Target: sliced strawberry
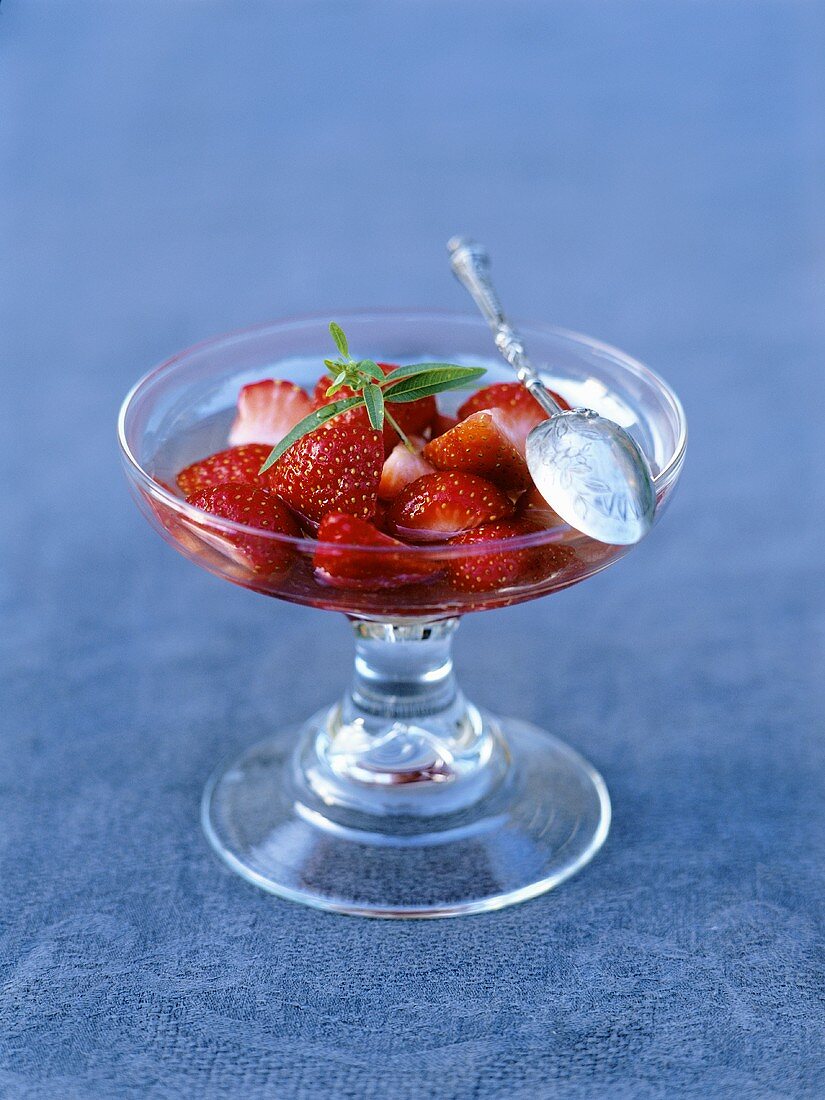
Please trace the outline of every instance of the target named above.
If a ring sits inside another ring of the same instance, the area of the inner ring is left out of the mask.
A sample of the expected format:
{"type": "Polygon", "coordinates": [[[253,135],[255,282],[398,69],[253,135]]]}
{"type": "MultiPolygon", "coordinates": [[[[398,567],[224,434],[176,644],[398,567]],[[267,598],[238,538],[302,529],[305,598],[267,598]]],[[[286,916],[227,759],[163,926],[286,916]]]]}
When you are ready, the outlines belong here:
{"type": "Polygon", "coordinates": [[[422,456],[423,438],[412,436],[410,441],[416,449],[413,454],[404,443],[398,443],[384,462],[378,494],[380,500],[391,500],[408,484],[429,473],[434,472],[434,467],[422,456]]]}
{"type": "MultiPolygon", "coordinates": [[[[542,421],[548,418],[547,414],[521,383],[517,382],[494,383],[479,390],[460,406],[458,412],[459,418],[464,419],[482,410],[494,408],[501,410],[504,416],[502,421],[519,451],[524,454],[527,437],[532,428],[542,421]]],[[[554,397],[563,409],[570,409],[569,404],[558,394],[552,391],[554,397]]]]}
{"type": "Polygon", "coordinates": [[[473,413],[444,434],[429,442],[424,449],[424,457],[437,468],[459,470],[483,476],[504,490],[522,490],[530,484],[530,477],[525,459],[511,439],[504,422],[505,414],[496,408],[473,413]]]}
{"type": "Polygon", "coordinates": [[[544,528],[551,528],[563,525],[566,523],[546,501],[535,485],[531,484],[518,500],[516,511],[517,517],[527,519],[544,528]]]}
{"type": "Polygon", "coordinates": [[[270,453],[271,447],[267,445],[254,443],[230,448],[212,455],[181,470],[177,477],[177,484],[186,497],[199,490],[212,487],[228,481],[248,484],[261,483],[258,472],[270,453]]]}
{"type": "Polygon", "coordinates": [[[390,505],[386,519],[388,530],[411,542],[423,542],[444,540],[483,523],[512,515],[513,504],[502,491],[481,477],[463,472],[450,471],[429,474],[406,486],[390,505]]]}
{"type": "Polygon", "coordinates": [[[378,485],[381,477],[384,455],[381,433],[343,415],[331,420],[294,443],[265,475],[272,490],[305,520],[318,524],[328,512],[340,512],[366,519],[372,517],[376,510],[378,485]]]}
{"type": "MultiPolygon", "coordinates": [[[[187,497],[188,503],[210,514],[271,533],[299,537],[301,533],[294,519],[287,508],[274,493],[260,486],[230,482],[199,490],[187,497]]],[[[243,533],[230,533],[219,528],[211,529],[207,527],[205,532],[211,536],[210,540],[236,561],[258,574],[270,574],[284,571],[292,563],[293,549],[279,540],[243,533]]]]}
{"type": "MultiPolygon", "coordinates": [[[[505,548],[468,554],[459,558],[451,558],[448,564],[448,576],[452,586],[461,591],[476,592],[489,591],[536,583],[564,570],[575,561],[576,555],[569,546],[557,544],[509,549],[505,548]]],[[[484,524],[449,540],[448,545],[472,547],[489,542],[501,542],[538,532],[542,529],[529,520],[513,519],[484,524]]]]}
{"type": "Polygon", "coordinates": [[[279,380],[265,380],[245,386],[241,389],[238,400],[237,414],[229,433],[229,442],[234,445],[252,443],[267,444],[271,447],[280,442],[299,421],[312,412],[314,405],[303,389],[293,383],[279,380]]]}
{"type": "Polygon", "coordinates": [[[438,571],[441,566],[431,561],[419,550],[408,548],[401,542],[382,533],[366,521],[344,514],[331,513],[324,517],[318,531],[319,545],[314,556],[315,576],[322,582],[336,587],[361,588],[417,583],[438,571]]]}
{"type": "Polygon", "coordinates": [[[430,438],[434,439],[448,431],[459,423],[458,418],[447,414],[441,413],[439,410],[436,414],[431,424],[430,438]]]}
{"type": "MultiPolygon", "coordinates": [[[[407,403],[387,402],[389,413],[406,435],[421,435],[428,427],[436,414],[436,403],[434,395],[407,403]]],[[[325,393],[332,381],[330,375],[323,375],[317,383],[314,392],[315,407],[334,401],[354,396],[354,392],[348,387],[344,387],[329,398],[325,393]]],[[[388,420],[384,422],[385,451],[388,456],[400,437],[388,420]]],[[[386,375],[394,368],[396,364],[377,363],[386,375]]],[[[368,424],[366,409],[359,409],[358,412],[368,424]]]]}

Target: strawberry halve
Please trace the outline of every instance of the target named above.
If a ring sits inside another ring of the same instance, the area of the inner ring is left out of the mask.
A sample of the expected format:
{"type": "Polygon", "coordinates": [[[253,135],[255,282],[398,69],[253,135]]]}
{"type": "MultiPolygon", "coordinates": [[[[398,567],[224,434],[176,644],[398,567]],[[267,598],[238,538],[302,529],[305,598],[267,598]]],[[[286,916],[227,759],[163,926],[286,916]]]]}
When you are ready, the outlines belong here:
{"type": "Polygon", "coordinates": [[[313,411],[313,402],[302,388],[289,381],[277,379],[261,381],[244,386],[239,393],[236,417],[229,432],[229,443],[234,446],[255,443],[273,446],[280,442],[298,422],[313,411]]]}

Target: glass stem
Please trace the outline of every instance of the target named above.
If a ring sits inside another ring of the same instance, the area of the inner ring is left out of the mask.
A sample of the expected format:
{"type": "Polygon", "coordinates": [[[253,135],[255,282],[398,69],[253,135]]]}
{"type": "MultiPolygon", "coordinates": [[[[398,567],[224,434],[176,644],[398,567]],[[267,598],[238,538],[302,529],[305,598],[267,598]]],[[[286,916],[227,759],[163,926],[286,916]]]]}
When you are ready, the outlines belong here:
{"type": "Polygon", "coordinates": [[[453,673],[451,642],[459,623],[458,618],[425,622],[384,623],[361,620],[353,621],[356,644],[355,669],[351,687],[340,703],[332,707],[302,758],[305,778],[326,804],[341,804],[368,812],[418,814],[452,812],[477,800],[496,782],[503,768],[505,754],[496,726],[464,698],[453,673]]]}
{"type": "Polygon", "coordinates": [[[385,718],[417,717],[436,714],[450,707],[456,700],[458,689],[453,671],[451,648],[453,636],[459,624],[457,617],[430,623],[401,625],[359,621],[353,622],[356,644],[355,667],[352,687],[342,704],[343,718],[351,720],[363,715],[385,718]]]}

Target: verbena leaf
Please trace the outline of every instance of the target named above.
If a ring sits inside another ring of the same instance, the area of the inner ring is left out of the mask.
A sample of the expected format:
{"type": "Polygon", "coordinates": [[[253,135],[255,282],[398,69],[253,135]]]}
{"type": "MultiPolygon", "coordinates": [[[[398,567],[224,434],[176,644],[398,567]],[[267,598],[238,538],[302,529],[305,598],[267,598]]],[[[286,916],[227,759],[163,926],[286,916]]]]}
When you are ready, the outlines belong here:
{"type": "Polygon", "coordinates": [[[331,397],[345,386],[347,385],[349,380],[346,371],[341,371],[328,387],[325,392],[325,397],[331,397]]]}
{"type": "Polygon", "coordinates": [[[360,395],[339,400],[335,402],[331,402],[315,410],[315,415],[321,418],[321,422],[328,420],[351,408],[363,404],[363,397],[360,395]]]}
{"type": "Polygon", "coordinates": [[[329,326],[329,330],[338,349],[342,356],[349,357],[349,352],[347,339],[343,331],[338,324],[334,322],[330,322],[329,326]]]}
{"type": "Polygon", "coordinates": [[[483,370],[483,368],[476,368],[458,367],[456,364],[436,362],[422,362],[396,367],[386,375],[386,382],[392,382],[407,377],[427,372],[445,370],[449,371],[460,370],[483,370]]]}
{"type": "Polygon", "coordinates": [[[372,383],[365,386],[363,390],[364,400],[372,427],[379,431],[383,429],[384,415],[384,400],[382,390],[378,385],[372,383]]]}
{"type": "Polygon", "coordinates": [[[358,362],[357,366],[359,371],[380,382],[384,382],[386,377],[384,373],[373,360],[365,359],[358,362]]]}
{"type": "Polygon", "coordinates": [[[428,385],[423,385],[419,388],[406,391],[397,395],[385,395],[387,401],[393,404],[410,403],[432,395],[451,390],[468,388],[468,380],[456,379],[449,382],[441,382],[428,385]]]}
{"type": "Polygon", "coordinates": [[[259,474],[264,472],[274,465],[293,444],[306,435],[312,432],[334,417],[358,405],[364,404],[363,398],[358,396],[327,404],[314,411],[297,423],[285,437],[273,448],[265,462],[259,470],[259,474]]]}
{"type": "Polygon", "coordinates": [[[384,388],[384,399],[396,403],[408,403],[433,394],[463,387],[484,374],[484,368],[466,368],[454,366],[449,369],[445,367],[437,371],[423,372],[403,379],[384,388]]]}

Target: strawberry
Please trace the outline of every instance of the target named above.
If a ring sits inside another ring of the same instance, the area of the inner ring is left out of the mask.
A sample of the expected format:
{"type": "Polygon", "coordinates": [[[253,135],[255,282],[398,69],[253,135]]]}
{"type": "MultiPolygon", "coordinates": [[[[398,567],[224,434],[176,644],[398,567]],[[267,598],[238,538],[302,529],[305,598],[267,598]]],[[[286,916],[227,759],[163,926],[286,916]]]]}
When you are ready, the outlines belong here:
{"type": "Polygon", "coordinates": [[[212,455],[181,470],[177,477],[177,483],[185,496],[189,496],[198,490],[212,487],[228,481],[239,483],[260,483],[258,472],[268,456],[271,448],[267,445],[254,443],[230,448],[212,455]]]}
{"type": "MultiPolygon", "coordinates": [[[[428,427],[436,414],[436,401],[433,395],[408,403],[387,402],[388,411],[406,436],[421,435],[428,427]]],[[[333,381],[329,375],[324,375],[318,380],[314,392],[315,407],[334,401],[354,396],[354,391],[347,386],[342,387],[331,397],[326,396],[326,391],[333,381]]],[[[398,434],[387,419],[384,425],[384,440],[386,453],[388,456],[399,439],[398,434]]],[[[360,408],[356,412],[359,419],[369,424],[366,409],[360,408]]],[[[394,368],[396,364],[377,363],[386,375],[394,368]]]]}
{"type": "Polygon", "coordinates": [[[429,442],[424,449],[424,457],[437,468],[459,470],[483,476],[504,490],[522,490],[530,484],[530,477],[525,460],[511,438],[505,423],[505,413],[495,408],[473,413],[444,434],[429,442]]]}
{"type": "Polygon", "coordinates": [[[372,517],[376,510],[377,494],[384,458],[382,434],[343,414],[330,420],[314,431],[295,442],[264,475],[270,488],[301,517],[311,523],[318,523],[329,512],[341,512],[364,519],[372,517]]]}
{"type": "MultiPolygon", "coordinates": [[[[501,410],[504,415],[502,421],[519,451],[524,455],[527,436],[532,428],[542,421],[548,418],[547,414],[521,383],[517,382],[494,383],[479,390],[458,408],[459,419],[464,419],[482,410],[494,408],[501,410]]],[[[553,396],[564,410],[571,408],[563,397],[553,392],[553,396]]]]}
{"type": "Polygon", "coordinates": [[[414,436],[409,439],[417,450],[413,454],[404,443],[398,443],[384,462],[378,493],[379,500],[391,500],[408,484],[429,473],[434,472],[434,467],[422,456],[423,440],[414,436]]]}
{"type": "MultiPolygon", "coordinates": [[[[568,545],[546,544],[512,549],[498,549],[473,553],[450,559],[448,566],[448,578],[455,589],[467,592],[482,592],[536,583],[562,571],[575,561],[576,555],[568,545]]],[[[473,547],[490,542],[501,542],[538,532],[541,528],[529,520],[514,519],[488,523],[450,539],[448,545],[473,547]]]]}
{"type": "MultiPolygon", "coordinates": [[[[227,482],[221,485],[200,489],[187,498],[188,503],[212,515],[271,533],[299,537],[301,533],[294,519],[285,505],[272,492],[260,486],[242,483],[227,482]]],[[[219,528],[207,529],[202,534],[209,536],[208,541],[216,543],[225,553],[255,573],[269,575],[287,570],[293,558],[293,549],[279,540],[245,533],[229,533],[219,528]]]]}
{"type": "Polygon", "coordinates": [[[422,542],[444,540],[483,523],[510,516],[514,507],[507,496],[488,481],[475,475],[456,471],[430,473],[407,485],[390,505],[386,519],[388,530],[412,542],[422,542]]]}
{"type": "Polygon", "coordinates": [[[361,588],[416,583],[422,581],[440,568],[439,564],[429,560],[419,551],[406,547],[403,543],[380,532],[368,522],[345,514],[329,513],[321,522],[318,532],[319,545],[314,556],[314,566],[317,579],[326,584],[338,587],[361,588]]]}
{"type": "Polygon", "coordinates": [[[288,381],[275,379],[258,382],[242,387],[238,399],[237,414],[229,433],[229,444],[238,445],[250,443],[267,444],[271,447],[280,442],[299,421],[312,412],[314,404],[302,388],[288,381]]]}
{"type": "Polygon", "coordinates": [[[531,484],[518,500],[516,511],[517,517],[527,519],[544,528],[550,528],[563,525],[565,522],[546,501],[535,485],[531,484]]]}
{"type": "Polygon", "coordinates": [[[434,439],[448,431],[459,423],[458,418],[447,414],[441,413],[439,410],[436,414],[431,424],[430,438],[434,439]]]}

